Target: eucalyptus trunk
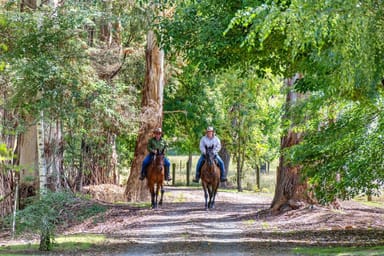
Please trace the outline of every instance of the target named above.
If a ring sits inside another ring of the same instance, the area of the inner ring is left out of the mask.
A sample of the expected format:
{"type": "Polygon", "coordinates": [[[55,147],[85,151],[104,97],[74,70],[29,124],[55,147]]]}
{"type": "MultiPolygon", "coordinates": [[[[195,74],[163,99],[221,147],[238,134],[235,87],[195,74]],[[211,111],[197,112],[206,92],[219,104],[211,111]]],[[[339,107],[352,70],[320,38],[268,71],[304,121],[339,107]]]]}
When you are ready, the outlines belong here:
{"type": "Polygon", "coordinates": [[[224,163],[225,173],[227,174],[227,178],[228,177],[230,162],[231,157],[230,153],[227,148],[226,145],[225,141],[222,141],[222,146],[220,152],[219,150],[219,154],[222,159],[224,163]]]}
{"type": "Polygon", "coordinates": [[[154,31],[149,31],[147,35],[146,60],[146,72],[144,86],[142,91],[141,114],[141,122],[136,143],[134,158],[132,162],[131,168],[125,191],[125,195],[128,201],[137,201],[148,200],[149,196],[149,193],[146,186],[146,180],[143,182],[139,180],[139,177],[143,160],[147,153],[147,143],[154,128],[162,126],[163,98],[164,82],[164,52],[158,46],[154,31]]]}
{"type": "MultiPolygon", "coordinates": [[[[271,211],[284,211],[299,208],[308,202],[311,202],[311,199],[307,193],[307,183],[301,179],[301,166],[293,166],[286,163],[283,154],[281,154],[277,171],[277,178],[274,198],[271,205],[271,211]]],[[[287,133],[281,138],[281,153],[286,149],[301,142],[301,133],[296,132],[292,129],[288,129],[287,133]]],[[[290,107],[305,96],[297,93],[292,90],[290,90],[286,98],[286,113],[284,118],[288,119],[288,112],[290,107]]],[[[286,80],[286,86],[292,88],[294,84],[301,77],[298,73],[294,78],[286,80]]]]}
{"type": "Polygon", "coordinates": [[[47,169],[45,155],[45,146],[44,125],[44,119],[43,121],[44,115],[42,110],[41,112],[40,119],[37,126],[37,138],[38,158],[38,165],[39,181],[39,185],[40,195],[45,194],[47,187],[47,169]]]}
{"type": "Polygon", "coordinates": [[[65,175],[64,174],[63,162],[64,156],[64,142],[62,128],[62,123],[60,119],[56,121],[47,126],[46,137],[46,143],[45,156],[47,167],[47,177],[48,179],[47,184],[48,188],[52,191],[61,191],[64,187],[67,188],[69,187],[66,180],[64,180],[65,175]]]}

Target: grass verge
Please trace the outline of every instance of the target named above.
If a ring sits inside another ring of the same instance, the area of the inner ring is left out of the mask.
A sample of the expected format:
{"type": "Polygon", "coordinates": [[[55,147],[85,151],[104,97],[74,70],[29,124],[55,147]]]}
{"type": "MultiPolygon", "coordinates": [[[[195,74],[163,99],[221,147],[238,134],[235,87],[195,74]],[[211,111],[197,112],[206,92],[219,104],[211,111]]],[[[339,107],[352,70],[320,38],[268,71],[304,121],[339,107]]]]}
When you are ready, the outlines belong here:
{"type": "Polygon", "coordinates": [[[310,255],[323,256],[334,256],[332,255],[343,256],[347,255],[350,256],[355,256],[359,255],[364,256],[373,256],[384,255],[384,246],[377,246],[373,247],[340,247],[324,248],[318,247],[304,248],[296,248],[292,251],[300,255],[305,255],[312,256],[310,255]]]}

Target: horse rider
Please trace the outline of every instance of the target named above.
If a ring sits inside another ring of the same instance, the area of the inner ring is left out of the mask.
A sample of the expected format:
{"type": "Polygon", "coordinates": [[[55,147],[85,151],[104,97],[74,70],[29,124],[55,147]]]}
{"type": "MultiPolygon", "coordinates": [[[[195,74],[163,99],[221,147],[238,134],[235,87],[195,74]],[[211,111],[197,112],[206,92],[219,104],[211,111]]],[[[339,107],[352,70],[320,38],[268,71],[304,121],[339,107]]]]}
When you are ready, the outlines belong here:
{"type": "MultiPolygon", "coordinates": [[[[147,149],[149,153],[144,159],[142,165],[141,173],[139,179],[142,180],[147,176],[147,168],[151,161],[151,160],[158,150],[160,151],[164,150],[164,155],[168,145],[166,141],[163,138],[163,133],[161,128],[155,128],[153,132],[153,137],[149,139],[147,146],[147,149]]],[[[164,166],[165,168],[164,177],[166,181],[170,181],[171,180],[170,173],[170,162],[165,156],[164,158],[164,166]]]]}
{"type": "Polygon", "coordinates": [[[215,155],[215,159],[216,159],[219,165],[220,169],[220,181],[223,182],[227,181],[226,174],[224,167],[224,163],[220,156],[218,154],[221,148],[221,143],[219,138],[215,135],[214,130],[212,126],[209,126],[206,130],[206,135],[205,135],[201,138],[199,148],[200,146],[201,155],[198,161],[196,168],[196,172],[195,177],[192,182],[198,183],[200,178],[200,176],[201,168],[205,160],[206,146],[209,147],[213,145],[214,146],[213,151],[215,155]]]}

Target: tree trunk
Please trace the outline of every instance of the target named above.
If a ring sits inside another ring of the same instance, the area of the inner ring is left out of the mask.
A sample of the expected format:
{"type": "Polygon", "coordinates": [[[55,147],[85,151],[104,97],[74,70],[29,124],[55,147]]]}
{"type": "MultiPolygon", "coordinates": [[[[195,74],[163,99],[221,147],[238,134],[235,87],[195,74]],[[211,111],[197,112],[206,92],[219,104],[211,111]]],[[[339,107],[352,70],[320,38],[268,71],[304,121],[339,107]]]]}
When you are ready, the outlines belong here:
{"type": "Polygon", "coordinates": [[[147,152],[147,142],[151,135],[154,128],[162,126],[163,98],[164,82],[164,52],[157,46],[157,42],[153,31],[149,31],[147,37],[146,60],[146,74],[144,86],[142,93],[141,114],[141,122],[135,149],[134,158],[131,167],[130,175],[126,186],[125,195],[128,201],[135,201],[148,200],[149,196],[149,193],[146,187],[146,182],[142,182],[138,179],[141,169],[142,162],[147,152]]]}
{"type": "MultiPolygon", "coordinates": [[[[307,193],[307,182],[302,182],[300,172],[300,166],[292,166],[285,163],[283,155],[280,155],[279,164],[277,171],[277,178],[274,198],[271,205],[272,211],[284,211],[299,208],[311,200],[307,193]]],[[[299,143],[301,139],[301,134],[289,129],[286,135],[281,138],[281,152],[285,149],[299,143]]],[[[286,108],[285,119],[287,119],[290,106],[305,96],[292,91],[290,91],[287,96],[286,103],[286,108]]],[[[292,87],[297,80],[302,77],[298,74],[293,79],[287,79],[286,84],[288,87],[292,87]]]]}
{"type": "Polygon", "coordinates": [[[225,172],[226,172],[228,178],[229,167],[230,163],[230,158],[231,156],[229,151],[227,150],[225,142],[222,142],[222,146],[220,151],[219,154],[222,159],[224,163],[225,172]]]}
{"type": "Polygon", "coordinates": [[[52,191],[58,191],[67,186],[66,182],[64,179],[65,175],[64,174],[63,162],[64,156],[64,150],[63,145],[64,145],[62,133],[62,124],[60,120],[56,121],[46,125],[46,130],[44,131],[45,145],[45,159],[47,171],[47,187],[52,191]]]}
{"type": "Polygon", "coordinates": [[[47,185],[47,169],[45,155],[45,144],[44,119],[44,115],[42,111],[41,114],[40,119],[37,126],[38,129],[37,132],[38,163],[39,181],[39,189],[40,195],[42,195],[46,193],[47,185]]]}
{"type": "Polygon", "coordinates": [[[256,165],[255,171],[256,173],[256,179],[257,189],[260,190],[261,190],[260,179],[260,170],[259,165],[256,165]]]}
{"type": "Polygon", "coordinates": [[[20,173],[20,183],[27,183],[32,186],[33,184],[37,185],[37,182],[30,182],[32,177],[38,177],[38,168],[37,170],[38,163],[37,140],[37,125],[33,125],[28,127],[26,131],[22,134],[18,136],[17,154],[19,158],[19,164],[23,168],[20,173]]]}

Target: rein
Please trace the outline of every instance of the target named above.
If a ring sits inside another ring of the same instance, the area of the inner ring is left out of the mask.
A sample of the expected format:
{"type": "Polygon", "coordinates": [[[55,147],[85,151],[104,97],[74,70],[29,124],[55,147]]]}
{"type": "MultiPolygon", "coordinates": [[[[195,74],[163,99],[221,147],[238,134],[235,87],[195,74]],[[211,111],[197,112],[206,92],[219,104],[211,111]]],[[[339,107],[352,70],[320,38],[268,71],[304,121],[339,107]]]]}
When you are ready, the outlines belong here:
{"type": "Polygon", "coordinates": [[[163,167],[164,166],[163,161],[160,156],[161,155],[154,154],[152,162],[152,164],[155,168],[156,167],[157,170],[161,170],[163,167]],[[161,158],[160,159],[158,162],[157,158],[161,158]]]}

